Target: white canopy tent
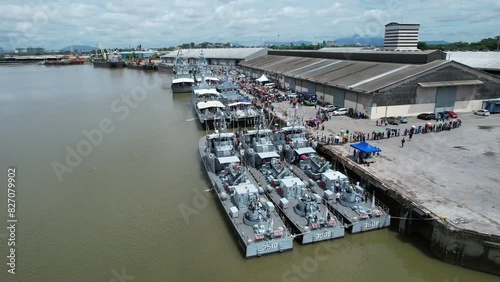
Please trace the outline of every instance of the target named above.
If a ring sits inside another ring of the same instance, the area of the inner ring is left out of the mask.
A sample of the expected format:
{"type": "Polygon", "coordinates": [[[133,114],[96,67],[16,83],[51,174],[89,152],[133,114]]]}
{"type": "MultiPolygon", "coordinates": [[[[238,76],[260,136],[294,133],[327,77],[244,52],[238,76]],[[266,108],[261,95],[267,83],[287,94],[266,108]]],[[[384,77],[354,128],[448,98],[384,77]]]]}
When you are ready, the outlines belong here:
{"type": "Polygon", "coordinates": [[[262,76],[256,79],[256,81],[261,82],[268,82],[269,80],[263,73],[262,76]]]}

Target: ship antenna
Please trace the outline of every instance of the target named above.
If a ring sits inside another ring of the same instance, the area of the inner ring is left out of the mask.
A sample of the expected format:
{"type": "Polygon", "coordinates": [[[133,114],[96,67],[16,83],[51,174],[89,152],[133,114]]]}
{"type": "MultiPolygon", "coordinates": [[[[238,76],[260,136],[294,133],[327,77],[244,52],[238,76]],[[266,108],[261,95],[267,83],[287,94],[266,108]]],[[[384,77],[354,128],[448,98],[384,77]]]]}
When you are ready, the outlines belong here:
{"type": "Polygon", "coordinates": [[[375,206],[375,189],[373,192],[372,199],[371,208],[373,209],[375,206]]]}

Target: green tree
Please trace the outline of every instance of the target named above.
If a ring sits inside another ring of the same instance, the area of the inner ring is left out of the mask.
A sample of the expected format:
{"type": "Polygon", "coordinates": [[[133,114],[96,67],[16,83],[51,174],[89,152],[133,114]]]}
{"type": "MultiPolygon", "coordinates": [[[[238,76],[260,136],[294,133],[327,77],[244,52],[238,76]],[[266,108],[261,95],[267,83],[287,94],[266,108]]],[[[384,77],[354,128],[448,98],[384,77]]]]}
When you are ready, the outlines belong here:
{"type": "Polygon", "coordinates": [[[427,43],[422,41],[419,41],[417,44],[417,48],[421,50],[427,50],[428,48],[427,43]]]}

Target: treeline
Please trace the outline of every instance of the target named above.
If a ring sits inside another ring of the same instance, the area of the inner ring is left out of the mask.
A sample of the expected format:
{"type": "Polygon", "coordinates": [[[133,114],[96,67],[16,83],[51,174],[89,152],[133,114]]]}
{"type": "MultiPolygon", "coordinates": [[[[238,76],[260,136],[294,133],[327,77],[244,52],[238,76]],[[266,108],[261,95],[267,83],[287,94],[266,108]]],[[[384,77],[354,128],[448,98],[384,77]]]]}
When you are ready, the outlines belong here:
{"type": "Polygon", "coordinates": [[[446,44],[439,44],[435,45],[427,44],[424,42],[418,42],[417,47],[422,50],[426,50],[431,49],[431,50],[454,51],[494,51],[499,49],[500,37],[499,35],[494,38],[489,38],[483,39],[477,42],[470,42],[472,43],[464,42],[457,42],[446,44]]]}

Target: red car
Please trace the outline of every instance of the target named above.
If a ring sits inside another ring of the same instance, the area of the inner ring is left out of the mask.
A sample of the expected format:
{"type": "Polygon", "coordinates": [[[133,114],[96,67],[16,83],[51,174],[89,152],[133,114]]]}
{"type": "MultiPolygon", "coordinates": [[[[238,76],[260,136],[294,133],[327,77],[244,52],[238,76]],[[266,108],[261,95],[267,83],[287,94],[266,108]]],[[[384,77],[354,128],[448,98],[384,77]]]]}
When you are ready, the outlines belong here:
{"type": "Polygon", "coordinates": [[[450,118],[457,118],[458,116],[455,112],[448,110],[449,111],[445,111],[443,112],[447,113],[450,118]]]}

